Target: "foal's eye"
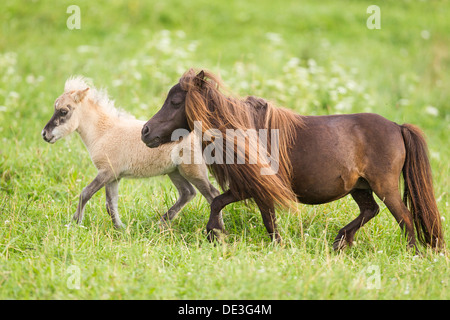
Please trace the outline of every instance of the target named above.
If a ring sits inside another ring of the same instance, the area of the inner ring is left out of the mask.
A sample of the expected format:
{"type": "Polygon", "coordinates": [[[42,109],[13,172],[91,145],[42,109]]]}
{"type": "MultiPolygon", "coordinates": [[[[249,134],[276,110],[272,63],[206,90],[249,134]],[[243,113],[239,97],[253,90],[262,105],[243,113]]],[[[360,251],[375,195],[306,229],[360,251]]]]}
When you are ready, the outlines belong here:
{"type": "Polygon", "coordinates": [[[60,110],[61,115],[65,116],[66,114],[67,116],[68,110],[64,109],[63,109],[60,110]]]}

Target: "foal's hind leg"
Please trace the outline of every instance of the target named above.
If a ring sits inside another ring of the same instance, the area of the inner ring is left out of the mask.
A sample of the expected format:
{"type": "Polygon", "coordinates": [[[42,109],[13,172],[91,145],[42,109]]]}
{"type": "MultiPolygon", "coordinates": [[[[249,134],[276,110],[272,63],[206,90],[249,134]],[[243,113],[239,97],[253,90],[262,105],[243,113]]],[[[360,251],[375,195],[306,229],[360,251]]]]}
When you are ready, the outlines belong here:
{"type": "Polygon", "coordinates": [[[333,250],[340,250],[344,248],[347,244],[351,247],[353,240],[354,236],[357,230],[365,224],[371,219],[376,216],[379,211],[379,207],[373,197],[372,190],[368,189],[357,189],[350,193],[353,198],[359,206],[360,212],[359,216],[339,231],[339,232],[334,241],[333,246],[333,250]]]}
{"type": "MultiPolygon", "coordinates": [[[[211,204],[215,197],[219,196],[220,192],[211,184],[208,178],[208,174],[206,166],[196,165],[192,165],[186,166],[179,166],[180,173],[192,184],[193,184],[206,199],[209,204],[211,204]]],[[[223,229],[223,222],[222,213],[220,210],[219,215],[219,220],[221,224],[221,229],[223,229]]]]}
{"type": "Polygon", "coordinates": [[[179,196],[175,204],[162,216],[161,221],[162,223],[166,223],[168,221],[173,220],[181,209],[190,201],[196,196],[196,192],[192,185],[177,171],[176,171],[169,174],[168,175],[171,180],[177,189],[179,194],[179,196]]]}
{"type": "Polygon", "coordinates": [[[83,189],[81,194],[79,198],[79,203],[76,212],[73,217],[73,221],[74,220],[79,224],[81,223],[83,218],[85,206],[91,197],[107,183],[111,182],[114,177],[110,172],[104,171],[100,171],[95,178],[88,186],[83,189]]]}
{"type": "Polygon", "coordinates": [[[113,181],[105,185],[106,204],[106,208],[109,215],[110,215],[116,229],[122,229],[124,226],[122,222],[121,221],[118,211],[118,192],[119,180],[113,180],[113,181]]]}

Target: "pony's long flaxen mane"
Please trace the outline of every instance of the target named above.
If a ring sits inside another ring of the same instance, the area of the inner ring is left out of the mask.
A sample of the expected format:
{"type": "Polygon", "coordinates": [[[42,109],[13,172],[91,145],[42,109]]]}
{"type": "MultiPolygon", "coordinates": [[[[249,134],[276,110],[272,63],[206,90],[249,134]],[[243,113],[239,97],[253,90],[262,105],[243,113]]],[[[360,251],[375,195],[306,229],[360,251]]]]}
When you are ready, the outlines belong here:
{"type": "MultiPolygon", "coordinates": [[[[233,164],[227,163],[224,155],[223,163],[214,163],[210,165],[210,169],[223,190],[229,188],[235,197],[239,199],[253,198],[257,202],[268,206],[279,205],[285,207],[290,207],[297,197],[292,190],[292,166],[290,161],[289,152],[299,127],[303,126],[302,117],[287,109],[275,107],[272,103],[264,99],[251,96],[242,99],[226,95],[221,92],[223,85],[219,77],[207,71],[202,71],[201,79],[192,68],[181,77],[180,84],[183,90],[187,91],[186,100],[186,114],[189,126],[194,130],[194,121],[201,121],[202,133],[211,129],[219,130],[225,143],[231,142],[234,146],[234,160],[233,164]],[[251,143],[248,138],[244,145],[239,145],[239,138],[235,144],[235,136],[227,135],[227,129],[256,130],[267,129],[267,146],[260,143],[251,143]],[[278,143],[278,170],[277,174],[261,175],[261,168],[267,168],[267,164],[263,163],[259,159],[255,162],[250,161],[252,155],[264,153],[270,157],[271,143],[278,143]],[[278,129],[278,141],[271,141],[271,129],[278,129]],[[245,164],[239,164],[235,161],[238,156],[245,160],[245,164]]],[[[209,143],[203,143],[205,147],[209,143]]]]}

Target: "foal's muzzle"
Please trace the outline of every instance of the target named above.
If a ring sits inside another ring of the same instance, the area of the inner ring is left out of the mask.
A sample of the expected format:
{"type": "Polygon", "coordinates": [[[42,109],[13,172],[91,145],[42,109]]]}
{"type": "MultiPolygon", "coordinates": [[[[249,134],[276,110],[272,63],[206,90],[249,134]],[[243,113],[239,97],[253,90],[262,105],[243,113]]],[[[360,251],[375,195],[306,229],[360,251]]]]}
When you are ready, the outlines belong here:
{"type": "Polygon", "coordinates": [[[44,129],[46,128],[44,128],[41,133],[41,134],[43,138],[46,142],[52,143],[51,141],[53,140],[54,136],[47,132],[48,131],[44,129]]]}

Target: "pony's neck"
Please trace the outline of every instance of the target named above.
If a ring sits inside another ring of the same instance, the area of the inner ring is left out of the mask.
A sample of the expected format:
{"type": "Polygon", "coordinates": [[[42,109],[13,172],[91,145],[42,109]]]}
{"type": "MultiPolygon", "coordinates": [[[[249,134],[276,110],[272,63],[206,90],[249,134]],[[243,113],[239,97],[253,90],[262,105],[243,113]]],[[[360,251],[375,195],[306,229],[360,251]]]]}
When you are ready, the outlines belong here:
{"type": "Polygon", "coordinates": [[[104,135],[106,131],[110,129],[114,126],[114,122],[111,115],[110,115],[101,107],[97,105],[92,101],[88,100],[81,106],[81,110],[78,128],[76,130],[79,134],[90,153],[96,141],[104,135]]]}

